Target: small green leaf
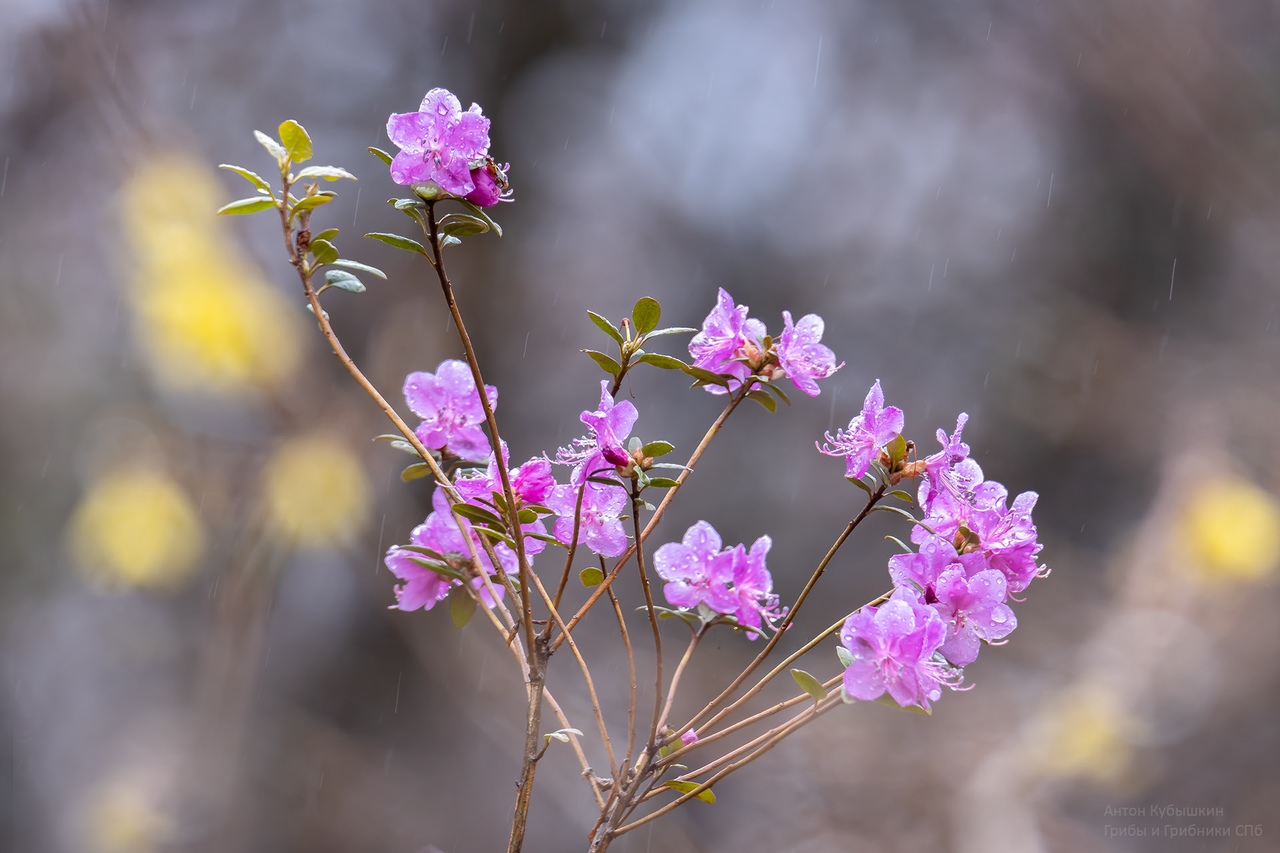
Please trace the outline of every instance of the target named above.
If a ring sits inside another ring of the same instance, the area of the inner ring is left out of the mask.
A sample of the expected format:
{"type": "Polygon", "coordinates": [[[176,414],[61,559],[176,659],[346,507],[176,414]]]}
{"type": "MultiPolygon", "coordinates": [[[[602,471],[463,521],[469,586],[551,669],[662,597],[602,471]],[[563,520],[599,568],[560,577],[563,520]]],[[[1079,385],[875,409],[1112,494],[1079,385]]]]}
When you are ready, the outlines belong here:
{"type": "Polygon", "coordinates": [[[763,384],[763,387],[777,395],[782,402],[789,406],[791,405],[790,401],[788,397],[777,383],[769,382],[763,384]]]}
{"type": "MultiPolygon", "coordinates": [[[[682,793],[687,793],[696,789],[699,787],[699,783],[689,781],[675,780],[667,780],[664,785],[682,793]]],[[[715,794],[708,788],[695,795],[695,799],[712,804],[716,802],[715,794]]]]}
{"type": "Polygon", "coordinates": [[[777,405],[774,399],[767,393],[757,388],[748,393],[747,399],[751,399],[757,402],[770,412],[776,412],[777,405]]]}
{"type": "MultiPolygon", "coordinates": [[[[381,279],[386,280],[387,276],[383,271],[375,267],[351,260],[340,258],[330,262],[332,265],[363,272],[381,279]]],[[[335,232],[336,229],[329,229],[335,232]]]]}
{"type": "Polygon", "coordinates": [[[261,131],[254,130],[254,135],[257,140],[279,164],[283,164],[288,157],[286,149],[277,141],[261,131]]]}
{"type": "Polygon", "coordinates": [[[293,120],[287,120],[278,127],[279,136],[288,157],[293,163],[301,163],[311,158],[313,152],[311,139],[304,128],[297,122],[293,120]]]}
{"type": "Polygon", "coordinates": [[[468,623],[477,609],[476,599],[463,587],[454,587],[450,594],[449,608],[451,618],[455,627],[460,629],[468,623]]]}
{"type": "Polygon", "coordinates": [[[313,239],[309,245],[309,249],[315,261],[316,265],[326,265],[337,259],[338,255],[338,251],[328,240],[322,239],[313,239]]]}
{"type": "Polygon", "coordinates": [[[459,202],[469,210],[476,216],[486,222],[489,226],[499,237],[503,236],[503,232],[501,226],[483,209],[463,198],[454,199],[459,202]]]}
{"type": "Polygon", "coordinates": [[[641,449],[645,456],[656,458],[671,452],[675,449],[674,445],[666,441],[658,440],[643,445],[641,449]]]}
{"type": "Polygon", "coordinates": [[[304,197],[292,206],[291,216],[296,216],[305,211],[310,210],[327,203],[333,200],[336,196],[331,193],[326,194],[322,193],[316,195],[304,197]]]}
{"type": "Polygon", "coordinates": [[[477,506],[468,504],[457,504],[452,507],[456,513],[466,519],[475,523],[489,525],[499,529],[505,526],[496,514],[477,506]]]}
{"type": "Polygon", "coordinates": [[[393,156],[387,152],[379,148],[370,146],[366,149],[389,167],[393,161],[393,156]]]}
{"type": "Polygon", "coordinates": [[[910,521],[914,524],[918,520],[911,513],[899,507],[888,505],[875,506],[872,511],[888,512],[900,515],[910,521]]]}
{"type": "Polygon", "coordinates": [[[365,237],[375,239],[393,247],[408,251],[415,252],[427,256],[427,251],[421,244],[413,240],[394,234],[382,232],[371,232],[364,235],[365,237]]]}
{"type": "Polygon", "coordinates": [[[261,197],[250,197],[231,202],[218,209],[217,215],[228,215],[249,214],[277,208],[277,203],[272,199],[261,197]]]}
{"type": "Polygon", "coordinates": [[[906,439],[901,435],[897,435],[885,448],[891,460],[897,462],[905,459],[907,452],[907,444],[906,439]]]}
{"type": "Polygon", "coordinates": [[[656,353],[646,352],[638,357],[637,361],[643,363],[648,364],[661,369],[685,371],[689,366],[677,358],[667,355],[656,353]]]}
{"type": "Polygon", "coordinates": [[[299,181],[318,178],[328,181],[336,181],[342,179],[358,180],[353,174],[339,167],[329,166],[311,166],[303,169],[295,176],[295,180],[299,181]]]}
{"type": "MultiPolygon", "coordinates": [[[[466,575],[462,572],[447,565],[437,560],[414,556],[408,556],[410,561],[447,578],[462,581],[466,581],[466,575]]],[[[399,550],[409,550],[408,546],[404,546],[399,550]]]]}
{"type": "Polygon", "coordinates": [[[599,568],[593,567],[588,567],[581,570],[579,574],[580,580],[585,588],[594,588],[604,581],[604,574],[599,568]]]}
{"type": "Polygon", "coordinates": [[[889,495],[909,503],[914,503],[914,499],[912,495],[904,490],[897,489],[889,492],[889,495]]]}
{"type": "Polygon", "coordinates": [[[579,737],[583,736],[583,732],[576,728],[563,728],[556,731],[548,733],[543,735],[544,740],[555,739],[562,742],[568,742],[571,734],[579,737]]]}
{"type": "Polygon", "coordinates": [[[871,487],[860,478],[846,477],[847,480],[865,492],[866,492],[869,497],[873,496],[873,491],[871,487]]]}
{"type": "Polygon", "coordinates": [[[326,271],[325,276],[326,282],[325,287],[331,287],[354,293],[363,293],[366,289],[365,285],[355,276],[344,271],[331,269],[326,271]]]}
{"type": "Polygon", "coordinates": [[[401,480],[405,483],[433,475],[431,468],[426,462],[421,462],[410,465],[403,470],[400,475],[401,480]]]}
{"type": "Polygon", "coordinates": [[[265,180],[254,172],[245,168],[229,164],[220,164],[218,168],[231,171],[245,179],[251,183],[260,190],[270,195],[271,193],[271,187],[265,180]]]}
{"type": "Polygon", "coordinates": [[[488,223],[478,217],[469,214],[459,213],[451,213],[444,217],[439,226],[440,233],[447,236],[462,237],[471,236],[484,233],[490,230],[488,223]]]}
{"type": "Polygon", "coordinates": [[[686,374],[703,383],[718,385],[727,388],[729,383],[728,378],[719,374],[714,373],[703,368],[692,365],[690,365],[683,369],[686,374]]]}
{"type": "Polygon", "coordinates": [[[677,481],[671,478],[659,477],[648,478],[648,485],[657,488],[674,488],[680,485],[677,481]]]}
{"type": "Polygon", "coordinates": [[[597,351],[584,349],[582,352],[586,354],[609,375],[616,377],[621,371],[621,367],[616,360],[605,354],[597,351]]]}
{"type": "Polygon", "coordinates": [[[637,334],[643,335],[652,331],[656,328],[660,318],[661,310],[660,305],[655,299],[648,297],[643,297],[634,304],[632,315],[632,320],[635,326],[637,334]]]}
{"type": "Polygon", "coordinates": [[[624,344],[624,339],[621,333],[611,322],[601,315],[588,310],[587,313],[594,324],[621,346],[624,344]]]}
{"type": "Polygon", "coordinates": [[[317,233],[312,236],[312,241],[319,240],[324,240],[332,242],[339,232],[339,228],[328,228],[317,233]]]}
{"type": "Polygon", "coordinates": [[[892,535],[885,535],[885,539],[893,542],[901,549],[903,553],[910,553],[914,551],[914,549],[908,546],[900,539],[892,535]]]}
{"type": "Polygon", "coordinates": [[[847,667],[853,663],[854,658],[852,652],[843,645],[837,645],[836,652],[839,660],[842,666],[847,667]]]}
{"type": "Polygon", "coordinates": [[[699,329],[688,327],[670,327],[665,329],[658,329],[647,333],[646,337],[650,338],[678,334],[697,333],[699,329]]]}
{"type": "Polygon", "coordinates": [[[520,509],[517,514],[518,521],[521,525],[530,524],[538,520],[538,516],[537,512],[530,508],[526,507],[520,509]]]}
{"type": "Polygon", "coordinates": [[[818,679],[806,671],[796,668],[792,668],[790,672],[793,678],[802,689],[816,700],[821,700],[826,699],[828,695],[827,691],[818,679]]]}

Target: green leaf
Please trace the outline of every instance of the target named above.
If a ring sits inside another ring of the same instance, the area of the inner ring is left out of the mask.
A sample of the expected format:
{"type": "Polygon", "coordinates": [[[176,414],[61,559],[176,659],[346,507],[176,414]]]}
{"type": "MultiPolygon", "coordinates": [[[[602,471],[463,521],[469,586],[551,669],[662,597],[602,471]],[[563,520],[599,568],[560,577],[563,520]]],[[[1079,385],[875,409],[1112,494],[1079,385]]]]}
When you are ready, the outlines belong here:
{"type": "Polygon", "coordinates": [[[674,488],[680,485],[677,481],[671,478],[659,477],[653,477],[648,479],[648,485],[657,488],[674,488]]]}
{"type": "Polygon", "coordinates": [[[604,574],[599,568],[593,567],[588,567],[581,570],[579,574],[580,580],[585,588],[594,588],[604,581],[604,574]]]}
{"type": "MultiPolygon", "coordinates": [[[[351,260],[340,258],[330,262],[332,265],[363,272],[381,279],[386,280],[387,276],[383,271],[375,267],[351,260]]],[[[333,232],[337,229],[329,229],[333,232]]]]}
{"type": "Polygon", "coordinates": [[[625,343],[624,338],[621,333],[611,322],[601,315],[588,310],[589,317],[596,326],[610,337],[621,346],[625,343]]]}
{"type": "Polygon", "coordinates": [[[333,200],[336,196],[332,193],[326,194],[321,194],[301,198],[292,208],[291,215],[296,216],[305,211],[310,210],[327,203],[333,200]]]}
{"type": "Polygon", "coordinates": [[[914,549],[905,544],[902,540],[892,535],[886,535],[884,538],[895,543],[898,547],[902,549],[903,553],[910,553],[914,551],[914,549]]]}
{"type": "Polygon", "coordinates": [[[330,269],[325,272],[326,286],[354,293],[363,293],[366,289],[365,285],[355,276],[344,271],[330,269]]]}
{"type": "Polygon", "coordinates": [[[424,478],[432,475],[431,466],[424,462],[420,462],[408,466],[401,472],[400,477],[403,482],[410,482],[414,480],[424,478]]]}
{"type": "MultiPolygon", "coordinates": [[[[666,786],[682,793],[687,793],[698,788],[700,784],[691,781],[673,780],[669,780],[663,783],[666,786]]],[[[716,802],[715,794],[708,788],[695,795],[695,799],[712,804],[716,802]]]]}
{"type": "Polygon", "coordinates": [[[704,383],[717,385],[728,388],[729,379],[719,374],[714,373],[703,368],[692,365],[689,365],[683,369],[686,374],[704,383]]]}
{"type": "Polygon", "coordinates": [[[492,526],[501,530],[504,525],[497,515],[482,508],[469,504],[457,504],[452,507],[458,515],[472,522],[492,526]]]}
{"type": "Polygon", "coordinates": [[[454,587],[450,594],[449,608],[451,618],[455,627],[460,629],[468,623],[477,609],[476,599],[463,587],[454,587]]]}
{"type": "Polygon", "coordinates": [[[905,459],[907,452],[907,444],[906,439],[901,435],[897,435],[885,448],[891,460],[897,462],[905,459]]]}
{"type": "Polygon", "coordinates": [[[520,509],[517,514],[518,521],[521,525],[530,524],[538,520],[538,516],[537,512],[527,507],[520,509]]]}
{"type": "Polygon", "coordinates": [[[918,520],[911,513],[899,507],[888,505],[878,505],[872,509],[873,512],[877,511],[894,513],[899,515],[914,523],[918,520]]]}
{"type": "Polygon", "coordinates": [[[621,367],[616,360],[605,354],[597,351],[584,349],[580,351],[586,354],[607,373],[615,377],[621,372],[621,367]]]}
{"type": "Polygon", "coordinates": [[[842,666],[847,667],[853,663],[854,658],[852,652],[843,645],[837,645],[836,650],[837,656],[842,666]]]}
{"type": "Polygon", "coordinates": [[[634,305],[632,315],[632,320],[638,334],[645,334],[654,330],[659,322],[661,311],[660,305],[655,299],[648,297],[642,297],[634,305]]]}
{"type": "Polygon", "coordinates": [[[227,170],[235,173],[248,181],[260,190],[270,195],[271,193],[271,187],[265,180],[254,172],[245,168],[230,164],[220,164],[218,168],[227,170]]]}
{"type": "Polygon", "coordinates": [[[295,180],[300,181],[309,179],[318,178],[328,181],[336,181],[342,179],[358,180],[353,174],[339,167],[329,166],[311,166],[303,169],[295,176],[295,180]]]}
{"type": "Polygon", "coordinates": [[[421,244],[413,240],[394,234],[382,232],[371,232],[364,235],[365,237],[375,239],[393,247],[408,251],[415,252],[427,256],[427,251],[421,244]]]}
{"type": "Polygon", "coordinates": [[[641,449],[643,454],[648,457],[652,457],[656,458],[671,452],[675,449],[674,445],[666,441],[658,440],[643,445],[641,449]]]}
{"type": "Polygon", "coordinates": [[[665,329],[658,329],[647,333],[646,337],[650,338],[678,334],[697,333],[699,329],[688,327],[670,327],[665,329]]]}
{"type": "Polygon", "coordinates": [[[763,387],[777,395],[782,402],[789,406],[791,405],[789,398],[777,384],[772,382],[763,383],[763,387]]]}
{"type": "Polygon", "coordinates": [[[339,232],[339,228],[328,228],[317,233],[312,236],[312,243],[316,240],[324,240],[332,242],[339,232]]]}
{"type": "Polygon", "coordinates": [[[873,491],[871,487],[860,478],[846,477],[847,480],[865,492],[869,497],[873,497],[873,491]]]}
{"type": "Polygon", "coordinates": [[[889,495],[909,503],[914,503],[914,499],[912,495],[904,490],[897,489],[889,492],[889,495]]]}
{"type": "Polygon", "coordinates": [[[258,197],[250,197],[231,202],[218,209],[217,215],[228,215],[249,214],[277,208],[277,203],[270,198],[258,197]]]}
{"type": "Polygon", "coordinates": [[[444,217],[439,228],[440,233],[447,236],[462,237],[471,236],[484,233],[490,230],[488,223],[478,217],[469,214],[459,213],[451,213],[444,217]]]}
{"type": "Polygon", "coordinates": [[[297,122],[293,120],[287,120],[278,127],[279,136],[288,157],[293,163],[301,163],[311,158],[313,152],[311,139],[304,128],[297,122]]]}
{"type": "MultiPolygon", "coordinates": [[[[414,563],[430,570],[444,577],[456,580],[463,581],[467,579],[464,573],[443,563],[438,560],[415,556],[410,555],[408,559],[414,563]]],[[[407,546],[402,546],[400,550],[409,550],[407,546]]]]}
{"type": "Polygon", "coordinates": [[[366,149],[389,167],[393,161],[393,156],[387,152],[379,148],[370,146],[366,149]]]}
{"type": "Polygon", "coordinates": [[[257,140],[279,164],[283,165],[284,161],[289,158],[286,150],[279,142],[262,132],[254,129],[254,135],[257,140]]]}
{"type": "Polygon", "coordinates": [[[827,698],[828,694],[826,689],[818,679],[806,671],[796,668],[792,668],[790,672],[793,678],[802,689],[816,700],[822,700],[827,698]]]}
{"type": "Polygon", "coordinates": [[[469,210],[476,216],[486,222],[489,226],[499,237],[503,236],[503,232],[501,226],[483,209],[463,198],[454,199],[459,202],[469,210]]]}
{"type": "Polygon", "coordinates": [[[548,733],[543,735],[544,740],[548,741],[553,738],[562,742],[568,742],[571,734],[579,737],[583,736],[583,732],[575,728],[563,728],[556,731],[548,733]]]}
{"type": "Polygon", "coordinates": [[[643,363],[651,365],[661,369],[686,371],[689,366],[677,358],[667,355],[656,353],[646,352],[638,357],[637,361],[643,363]]]}
{"type": "Polygon", "coordinates": [[[313,239],[309,245],[309,249],[315,261],[316,265],[326,265],[337,259],[338,252],[335,246],[327,240],[323,239],[313,239]]]}
{"type": "Polygon", "coordinates": [[[748,393],[747,399],[751,399],[757,402],[770,412],[776,412],[777,405],[773,398],[767,393],[757,388],[748,393]]]}

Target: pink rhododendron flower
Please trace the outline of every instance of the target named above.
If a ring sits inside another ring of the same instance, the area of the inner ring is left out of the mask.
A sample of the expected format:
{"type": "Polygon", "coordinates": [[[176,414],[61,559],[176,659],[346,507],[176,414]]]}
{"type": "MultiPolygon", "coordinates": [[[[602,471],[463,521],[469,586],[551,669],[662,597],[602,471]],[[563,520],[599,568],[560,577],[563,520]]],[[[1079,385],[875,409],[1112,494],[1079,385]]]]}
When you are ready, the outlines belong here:
{"type": "Polygon", "coordinates": [[[943,448],[939,451],[925,459],[925,473],[918,491],[918,501],[926,516],[961,515],[973,504],[974,490],[983,480],[983,473],[979,465],[969,457],[970,447],[960,439],[969,416],[965,413],[960,413],[955,430],[949,438],[941,428],[937,432],[937,438],[943,448]]]}
{"type": "MultiPolygon", "coordinates": [[[[752,372],[745,363],[733,359],[760,352],[767,330],[761,321],[747,318],[748,306],[735,304],[733,298],[725,289],[720,288],[716,305],[703,322],[702,330],[691,339],[688,349],[695,366],[717,373],[730,374],[740,383],[752,372]]],[[[705,389],[716,394],[725,394],[727,389],[715,385],[707,385],[705,389]]]]}
{"type": "MultiPolygon", "coordinates": [[[[403,390],[409,409],[423,421],[415,430],[420,441],[429,449],[446,451],[466,461],[483,462],[490,454],[491,450],[486,432],[484,410],[469,366],[460,360],[450,359],[442,362],[433,373],[417,371],[406,376],[403,390]]],[[[486,385],[486,394],[491,405],[496,407],[497,388],[486,385]]]]}
{"type": "MultiPolygon", "coordinates": [[[[517,505],[540,504],[551,495],[556,485],[551,472],[550,461],[542,457],[534,457],[519,467],[509,470],[508,476],[517,505]]],[[[495,513],[493,494],[502,495],[503,490],[496,455],[490,454],[488,465],[484,472],[472,472],[455,480],[454,487],[463,501],[495,513]]],[[[544,550],[547,543],[543,540],[527,534],[546,534],[546,527],[539,518],[521,526],[526,532],[524,543],[525,554],[530,559],[544,550]]],[[[452,517],[447,497],[440,488],[433,494],[433,508],[446,517],[452,517]]],[[[499,543],[494,545],[500,559],[511,550],[505,544],[499,543]]],[[[507,447],[503,441],[503,458],[509,462],[507,447]]]]}
{"type": "Polygon", "coordinates": [[[471,178],[475,188],[464,196],[466,200],[480,207],[488,207],[493,206],[503,199],[506,185],[505,176],[510,164],[501,167],[501,179],[494,173],[498,171],[497,166],[491,162],[487,162],[481,166],[471,169],[471,178]]]}
{"type": "Polygon", "coordinates": [[[401,150],[394,158],[390,168],[392,180],[401,185],[433,183],[446,193],[465,197],[476,189],[472,176],[472,167],[480,165],[487,157],[489,145],[489,120],[483,116],[480,106],[474,104],[464,113],[457,98],[446,89],[436,88],[427,93],[416,113],[391,114],[387,126],[388,136],[401,150]]]}
{"type": "Polygon", "coordinates": [[[823,319],[812,313],[801,318],[798,324],[793,324],[792,317],[789,311],[783,311],[784,327],[776,346],[776,354],[783,373],[801,391],[809,396],[817,396],[820,392],[816,381],[828,377],[843,366],[843,362],[837,365],[834,353],[820,342],[824,331],[823,319]]]}
{"type": "Polygon", "coordinates": [[[680,738],[683,746],[687,747],[697,742],[699,738],[696,730],[691,729],[682,734],[680,738]]]}
{"type": "Polygon", "coordinates": [[[746,632],[749,640],[759,636],[763,620],[774,628],[774,623],[785,615],[785,608],[779,609],[778,596],[772,592],[772,579],[765,562],[767,554],[771,547],[771,539],[768,535],[759,537],[748,552],[741,544],[733,549],[734,564],[733,589],[738,598],[738,605],[734,614],[739,624],[756,630],[746,632]]]}
{"type": "MultiPolygon", "coordinates": [[[[591,429],[591,435],[575,439],[569,446],[560,448],[557,452],[555,463],[579,466],[593,456],[601,456],[610,467],[625,466],[632,459],[625,445],[638,416],[637,408],[629,401],[615,402],[609,391],[609,380],[602,380],[599,410],[582,412],[580,420],[591,429]]],[[[579,476],[575,470],[575,479],[579,476]]]]}
{"type": "Polygon", "coordinates": [[[1007,580],[1009,590],[1014,593],[1024,591],[1032,580],[1047,573],[1047,569],[1037,563],[1037,556],[1043,547],[1037,541],[1038,533],[1031,516],[1039,496],[1034,492],[1024,492],[1014,499],[1012,505],[1006,508],[1008,493],[1004,486],[992,480],[981,484],[976,490],[975,505],[969,515],[967,527],[977,536],[978,544],[990,567],[1001,572],[1007,580]]]}
{"type": "Polygon", "coordinates": [[[878,607],[865,607],[849,616],[840,632],[840,640],[853,658],[844,671],[843,682],[847,694],[857,700],[874,700],[887,692],[901,706],[917,705],[928,710],[931,702],[941,697],[941,685],[953,686],[958,679],[952,670],[934,657],[946,636],[946,625],[937,610],[920,601],[918,594],[904,587],[899,587],[888,601],[878,607]]]}
{"type": "Polygon", "coordinates": [[[825,432],[826,443],[818,446],[819,451],[827,455],[846,457],[846,478],[855,479],[862,477],[883,448],[900,435],[904,425],[904,416],[902,410],[896,407],[884,407],[884,394],[877,379],[865,399],[861,413],[851,420],[847,428],[838,430],[835,436],[825,432]]]}
{"type": "MultiPolygon", "coordinates": [[[[430,609],[446,597],[451,587],[460,583],[416,562],[414,558],[424,558],[421,554],[392,545],[385,558],[385,564],[391,572],[406,583],[395,588],[398,610],[430,609]]],[[[435,551],[447,561],[462,564],[470,563],[470,555],[464,536],[448,513],[432,512],[423,523],[411,532],[411,544],[435,551]]],[[[470,534],[482,567],[491,576],[495,570],[474,535],[470,534]]],[[[487,606],[493,606],[494,602],[482,580],[477,577],[470,582],[479,591],[482,602],[487,606]]],[[[516,567],[513,554],[510,563],[499,554],[505,570],[512,571],[516,567]]],[[[494,588],[500,598],[503,594],[503,588],[498,584],[494,588]]]]}
{"type": "Polygon", "coordinates": [[[676,607],[693,608],[704,603],[719,614],[736,614],[740,605],[739,596],[729,588],[734,579],[735,560],[733,550],[721,550],[722,541],[717,531],[707,522],[699,521],[688,529],[680,543],[667,543],[658,548],[654,555],[654,568],[658,575],[665,580],[664,594],[668,602],[676,607]]]}
{"type": "Polygon", "coordinates": [[[626,548],[628,540],[621,517],[627,508],[628,495],[621,487],[612,487],[590,482],[584,483],[576,478],[574,483],[556,487],[546,501],[546,505],[558,515],[553,531],[556,538],[566,544],[572,544],[579,489],[583,489],[583,495],[577,543],[585,545],[594,553],[607,557],[618,557],[626,548]]]}

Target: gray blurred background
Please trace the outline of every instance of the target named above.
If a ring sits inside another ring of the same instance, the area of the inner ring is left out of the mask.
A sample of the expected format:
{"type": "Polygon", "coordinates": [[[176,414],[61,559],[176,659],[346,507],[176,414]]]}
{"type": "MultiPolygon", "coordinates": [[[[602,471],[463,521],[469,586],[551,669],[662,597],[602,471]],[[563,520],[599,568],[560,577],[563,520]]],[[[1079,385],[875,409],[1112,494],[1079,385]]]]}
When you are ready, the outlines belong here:
{"type": "MultiPolygon", "coordinates": [[[[924,451],[967,410],[969,440],[988,477],[1042,495],[1036,515],[1052,576],[1032,586],[1008,646],[988,649],[967,674],[974,691],[944,696],[931,720],[868,704],[839,709],[717,788],[717,805],[693,804],[616,842],[614,850],[989,851],[1272,850],[1280,833],[1277,606],[1280,195],[1280,8],[1267,2],[592,3],[2,0],[0,13],[0,603],[0,849],[20,851],[480,851],[504,849],[523,726],[523,693],[514,662],[481,619],[458,632],[445,611],[399,613],[381,556],[427,514],[429,487],[397,477],[407,457],[367,438],[390,429],[329,354],[306,314],[269,216],[215,221],[211,211],[248,190],[218,162],[271,171],[251,132],[293,117],[312,131],[317,158],[358,174],[313,221],[342,228],[342,253],[389,271],[362,296],[325,296],[346,347],[398,407],[403,376],[461,354],[426,266],[359,234],[410,228],[383,200],[397,192],[365,146],[384,145],[386,115],[414,109],[427,88],[444,85],[491,116],[494,156],[510,163],[516,202],[496,210],[507,236],[469,239],[450,263],[516,461],[568,443],[598,399],[599,370],[576,350],[605,344],[584,309],[619,319],[642,294],[661,300],[666,324],[698,326],[722,285],[776,331],[782,310],[821,314],[843,370],[784,413],[743,408],[708,453],[653,541],[670,541],[704,517],[732,543],[772,534],[775,587],[788,602],[862,498],[812,441],[849,421],[876,377],[924,451]],[[1171,827],[1228,837],[1167,837],[1171,827]]],[[[595,809],[569,750],[554,744],[538,773],[528,851],[583,850],[595,809]]],[[[861,529],[835,562],[789,648],[887,587],[888,518],[861,529]]],[[[640,435],[692,449],[721,402],[653,370],[632,382],[640,435]]],[[[580,630],[611,720],[625,726],[625,670],[611,620],[598,612],[580,630]]],[[[755,651],[740,635],[705,642],[675,714],[688,716],[755,651]]],[[[568,656],[554,663],[551,686],[578,728],[592,732],[582,681],[568,656]]],[[[839,671],[830,645],[802,665],[826,679],[839,671]]],[[[634,605],[640,588],[630,576],[618,588],[634,605]]],[[[665,624],[668,647],[683,646],[679,625],[665,624]]],[[[683,356],[682,337],[658,347],[683,356]]]]}

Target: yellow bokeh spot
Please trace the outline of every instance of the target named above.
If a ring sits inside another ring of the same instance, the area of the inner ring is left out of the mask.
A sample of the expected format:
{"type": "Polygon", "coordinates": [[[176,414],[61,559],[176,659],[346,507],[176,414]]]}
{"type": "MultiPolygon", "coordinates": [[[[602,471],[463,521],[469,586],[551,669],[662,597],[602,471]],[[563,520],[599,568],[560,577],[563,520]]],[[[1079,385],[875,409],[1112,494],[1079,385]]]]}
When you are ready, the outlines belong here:
{"type": "Polygon", "coordinates": [[[1233,579],[1254,580],[1273,574],[1280,564],[1280,505],[1273,496],[1247,480],[1236,478],[1217,481],[1197,490],[1186,507],[1180,520],[1179,531],[1192,568],[1207,580],[1233,579]]]}
{"type": "Polygon", "coordinates": [[[263,486],[268,522],[277,535],[291,543],[309,546],[327,546],[347,544],[360,532],[368,517],[370,496],[367,478],[359,459],[343,445],[326,436],[305,436],[291,439],[280,447],[268,461],[264,471],[263,486]]]}
{"type": "Polygon", "coordinates": [[[90,849],[103,853],[143,853],[158,849],[173,836],[173,822],[159,810],[156,803],[139,787],[120,782],[101,788],[90,808],[87,830],[90,849]]]}
{"type": "Polygon", "coordinates": [[[1101,783],[1115,783],[1121,780],[1131,764],[1133,753],[1132,741],[1141,730],[1140,724],[1105,694],[1094,691],[1082,691],[1066,698],[1043,714],[1037,743],[1038,763],[1046,774],[1051,776],[1088,778],[1101,783]]]}
{"type": "Polygon", "coordinates": [[[223,232],[223,222],[213,214],[222,201],[220,190],[205,166],[175,158],[159,158],[150,161],[129,177],[123,190],[122,218],[131,253],[130,303],[136,319],[139,343],[150,367],[160,383],[184,391],[224,394],[277,385],[292,376],[300,357],[301,325],[299,313],[247,262],[223,232]]]}
{"type": "Polygon", "coordinates": [[[179,486],[164,474],[148,469],[125,469],[111,473],[90,487],[75,511],[70,526],[72,550],[80,568],[89,576],[102,581],[149,588],[174,587],[191,576],[204,549],[204,531],[196,510],[179,486]]]}

